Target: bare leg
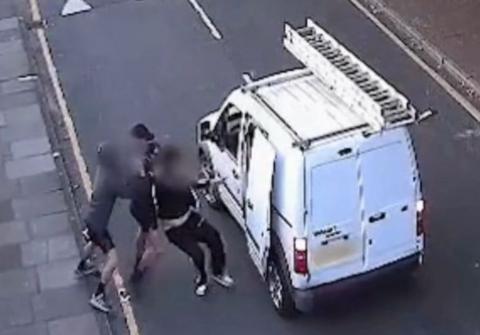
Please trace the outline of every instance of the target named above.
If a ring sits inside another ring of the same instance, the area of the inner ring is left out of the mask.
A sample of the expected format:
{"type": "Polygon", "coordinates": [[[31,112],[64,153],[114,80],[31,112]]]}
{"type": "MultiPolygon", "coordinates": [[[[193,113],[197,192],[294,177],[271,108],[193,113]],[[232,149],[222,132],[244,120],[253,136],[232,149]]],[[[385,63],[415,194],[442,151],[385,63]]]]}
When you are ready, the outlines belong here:
{"type": "Polygon", "coordinates": [[[151,230],[147,233],[140,231],[137,238],[137,261],[135,269],[138,271],[143,272],[148,266],[156,261],[164,251],[160,235],[158,230],[151,230]]]}

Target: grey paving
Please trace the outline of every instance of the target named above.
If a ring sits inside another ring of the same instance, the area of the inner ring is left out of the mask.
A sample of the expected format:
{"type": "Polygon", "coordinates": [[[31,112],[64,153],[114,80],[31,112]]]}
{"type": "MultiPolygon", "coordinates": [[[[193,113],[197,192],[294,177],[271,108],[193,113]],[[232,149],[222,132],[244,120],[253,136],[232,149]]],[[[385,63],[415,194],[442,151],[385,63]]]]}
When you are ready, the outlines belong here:
{"type": "Polygon", "coordinates": [[[14,29],[19,29],[19,19],[16,17],[8,17],[10,18],[5,18],[1,20],[0,21],[0,31],[14,29]]]}
{"type": "Polygon", "coordinates": [[[20,140],[36,138],[48,135],[47,134],[45,126],[43,123],[32,122],[23,123],[11,124],[6,127],[0,128],[0,140],[7,143],[20,140]]]}
{"type": "Polygon", "coordinates": [[[70,222],[69,224],[68,216],[66,212],[62,213],[58,213],[49,215],[45,215],[31,220],[30,223],[30,228],[34,238],[42,238],[49,237],[57,235],[64,234],[71,231],[70,222]]]}
{"type": "Polygon", "coordinates": [[[37,323],[35,324],[26,326],[16,327],[15,328],[3,331],[0,331],[0,335],[49,335],[48,330],[47,324],[45,323],[37,323]]]}
{"type": "Polygon", "coordinates": [[[91,311],[85,291],[85,287],[80,284],[65,288],[55,289],[44,291],[33,297],[33,308],[36,321],[41,321],[52,320],[82,314],[91,311]]]}
{"type": "Polygon", "coordinates": [[[95,317],[90,313],[82,315],[60,319],[52,321],[48,323],[48,327],[51,335],[66,335],[64,334],[73,335],[100,335],[96,322],[95,317]]]}
{"type": "Polygon", "coordinates": [[[22,267],[22,253],[19,244],[15,244],[13,245],[6,245],[0,247],[0,272],[13,269],[22,267]]]}
{"type": "Polygon", "coordinates": [[[17,159],[24,158],[30,156],[40,155],[45,154],[50,152],[50,145],[49,141],[47,137],[42,137],[40,138],[23,140],[21,141],[16,141],[11,143],[11,152],[13,156],[13,159],[17,159]]]}
{"type": "Polygon", "coordinates": [[[37,265],[43,264],[47,263],[48,259],[48,240],[32,240],[32,241],[21,244],[21,257],[23,266],[27,267],[37,265]]]}
{"type": "Polygon", "coordinates": [[[32,323],[34,319],[32,306],[30,297],[27,295],[19,295],[14,298],[6,299],[0,299],[0,329],[6,329],[11,328],[17,326],[21,326],[26,325],[32,323]]]}
{"type": "Polygon", "coordinates": [[[70,258],[70,259],[54,261],[37,267],[40,287],[40,289],[45,291],[51,289],[63,288],[75,285],[79,281],[75,276],[74,271],[78,262],[78,257],[70,258]]]}
{"type": "Polygon", "coordinates": [[[54,191],[56,192],[51,192],[26,198],[17,198],[12,201],[12,205],[17,219],[28,219],[45,215],[62,212],[67,210],[67,209],[63,192],[59,191],[54,191]]]}
{"type": "Polygon", "coordinates": [[[0,224],[0,246],[21,243],[28,241],[30,238],[27,227],[27,224],[23,221],[13,221],[6,223],[0,224]]]}
{"type": "Polygon", "coordinates": [[[78,258],[79,254],[76,242],[74,237],[72,233],[68,233],[70,234],[66,234],[49,238],[48,241],[48,258],[50,262],[63,259],[74,258],[72,257],[78,258]]]}
{"type": "Polygon", "coordinates": [[[35,271],[32,269],[26,268],[24,269],[20,269],[5,271],[0,273],[0,298],[14,298],[20,295],[24,294],[37,293],[37,280],[35,271]]]}
{"type": "Polygon", "coordinates": [[[43,121],[39,104],[32,104],[30,105],[22,106],[14,108],[6,109],[3,112],[8,126],[9,125],[13,125],[21,123],[32,123],[39,124],[43,121]]]}
{"type": "Polygon", "coordinates": [[[21,178],[19,180],[20,187],[21,191],[24,196],[32,196],[59,190],[62,188],[61,183],[57,170],[39,174],[27,177],[21,178]]]}
{"type": "Polygon", "coordinates": [[[0,101],[0,111],[3,111],[23,107],[38,103],[38,98],[36,92],[30,92],[21,92],[13,94],[3,95],[0,101]]]}
{"type": "MultiPolygon", "coordinates": [[[[23,76],[31,73],[17,19],[0,20],[0,335],[99,334],[97,323],[88,304],[89,293],[86,285],[76,279],[73,272],[78,261],[79,252],[74,236],[62,187],[62,182],[51,153],[51,149],[37,94],[37,81],[34,77],[26,80],[23,76]]],[[[0,19],[5,15],[5,9],[10,10],[13,0],[0,0],[0,19]]]]}
{"type": "Polygon", "coordinates": [[[31,176],[55,170],[55,164],[53,159],[50,154],[43,154],[45,155],[34,156],[10,161],[6,163],[6,173],[8,178],[13,179],[24,177],[31,176]]]}
{"type": "Polygon", "coordinates": [[[36,80],[18,80],[17,78],[11,80],[0,82],[0,95],[2,94],[6,95],[7,94],[18,93],[28,91],[34,91],[36,87],[36,80]]]}
{"type": "MultiPolygon", "coordinates": [[[[11,200],[9,199],[7,200],[0,201],[0,223],[13,221],[15,217],[13,209],[11,200]]],[[[4,185],[1,186],[4,187],[4,185]]]]}

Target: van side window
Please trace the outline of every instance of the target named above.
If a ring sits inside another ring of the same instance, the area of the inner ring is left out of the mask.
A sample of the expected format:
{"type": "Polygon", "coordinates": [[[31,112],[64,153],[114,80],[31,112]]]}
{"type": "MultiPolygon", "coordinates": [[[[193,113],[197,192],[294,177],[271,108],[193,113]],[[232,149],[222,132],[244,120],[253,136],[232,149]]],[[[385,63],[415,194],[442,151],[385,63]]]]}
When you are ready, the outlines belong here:
{"type": "Polygon", "coordinates": [[[220,147],[228,150],[233,157],[237,158],[238,153],[239,149],[241,128],[242,122],[243,114],[235,105],[229,104],[226,108],[222,114],[215,128],[215,131],[218,137],[220,143],[219,144],[220,147]]]}

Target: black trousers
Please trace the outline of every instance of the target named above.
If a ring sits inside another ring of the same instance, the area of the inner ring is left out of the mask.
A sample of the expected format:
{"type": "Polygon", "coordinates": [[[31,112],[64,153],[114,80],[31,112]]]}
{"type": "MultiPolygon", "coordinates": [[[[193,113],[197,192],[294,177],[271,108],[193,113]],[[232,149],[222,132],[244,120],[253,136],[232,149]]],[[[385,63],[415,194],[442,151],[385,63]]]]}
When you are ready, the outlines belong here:
{"type": "Polygon", "coordinates": [[[205,255],[200,245],[202,243],[208,247],[211,255],[211,270],[214,275],[220,275],[224,272],[226,261],[226,257],[223,243],[219,232],[211,225],[198,213],[192,213],[186,222],[179,227],[172,228],[166,231],[166,235],[170,242],[188,255],[192,260],[200,275],[200,284],[206,283],[207,277],[205,262],[205,255]]]}

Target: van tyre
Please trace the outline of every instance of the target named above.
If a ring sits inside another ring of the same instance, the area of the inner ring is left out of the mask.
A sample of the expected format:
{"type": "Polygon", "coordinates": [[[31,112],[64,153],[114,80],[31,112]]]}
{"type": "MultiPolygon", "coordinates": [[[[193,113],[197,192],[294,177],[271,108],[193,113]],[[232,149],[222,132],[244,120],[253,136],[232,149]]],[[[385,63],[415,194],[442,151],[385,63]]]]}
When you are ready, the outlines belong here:
{"type": "Polygon", "coordinates": [[[285,318],[292,318],[298,315],[298,311],[295,307],[294,299],[293,298],[291,284],[288,278],[288,274],[281,265],[278,257],[274,256],[269,259],[267,266],[267,285],[269,292],[269,294],[275,309],[279,314],[281,316],[285,318]]]}
{"type": "MultiPolygon", "coordinates": [[[[209,186],[205,193],[207,193],[205,197],[209,206],[213,209],[218,210],[223,210],[223,203],[220,197],[217,183],[209,186]]],[[[209,156],[202,151],[200,151],[199,155],[199,159],[201,167],[201,171],[209,178],[214,178],[215,175],[211,161],[209,156]]]]}

